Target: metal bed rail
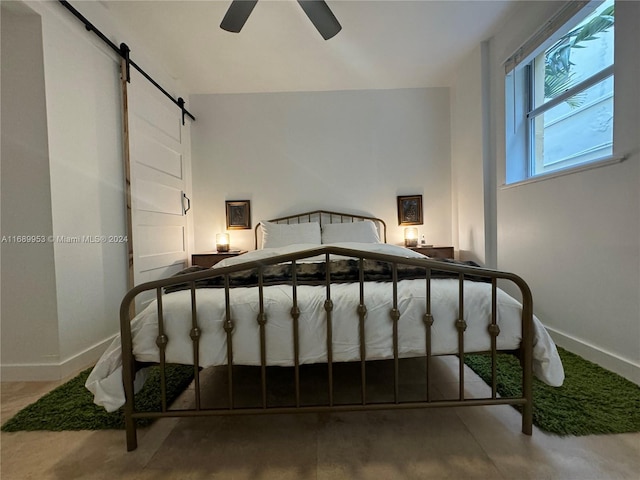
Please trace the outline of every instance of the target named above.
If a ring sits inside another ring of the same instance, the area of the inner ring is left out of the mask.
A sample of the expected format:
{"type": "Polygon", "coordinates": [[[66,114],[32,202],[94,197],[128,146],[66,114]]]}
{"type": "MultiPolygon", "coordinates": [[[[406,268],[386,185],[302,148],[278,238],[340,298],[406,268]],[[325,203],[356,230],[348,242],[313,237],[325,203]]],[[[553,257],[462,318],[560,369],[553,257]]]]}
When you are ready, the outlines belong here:
{"type": "Polygon", "coordinates": [[[172,277],[139,285],[128,292],[121,303],[120,318],[123,365],[123,378],[126,401],[124,408],[128,451],[137,448],[136,418],[184,417],[193,416],[344,411],[511,404],[523,406],[522,432],[528,435],[532,434],[532,395],[533,315],[531,291],[525,281],[515,274],[422,258],[408,258],[328,246],[222,268],[172,277]],[[303,405],[301,401],[301,381],[298,291],[300,286],[296,274],[296,266],[299,261],[323,254],[327,265],[323,287],[325,291],[324,307],[326,318],[326,371],[328,388],[325,404],[303,405]],[[335,404],[333,372],[334,368],[332,326],[333,305],[330,259],[333,254],[358,260],[359,272],[359,301],[353,320],[358,322],[360,361],[360,400],[348,404],[335,404]],[[267,347],[265,326],[268,320],[264,302],[264,285],[263,272],[265,267],[282,263],[290,264],[292,301],[290,311],[294,360],[293,368],[295,395],[294,404],[283,406],[269,405],[267,394],[267,347]],[[367,396],[367,347],[365,339],[367,311],[363,262],[367,259],[387,262],[392,268],[392,307],[388,315],[392,324],[393,366],[393,401],[384,404],[370,401],[367,396]],[[255,324],[259,331],[260,365],[260,406],[249,408],[237,406],[234,396],[234,319],[231,313],[230,290],[230,276],[234,273],[257,268],[258,276],[257,290],[259,309],[255,324]],[[426,387],[423,399],[406,401],[401,398],[399,390],[399,344],[398,323],[402,314],[398,305],[398,265],[423,266],[426,297],[423,318],[425,337],[426,387]],[[201,403],[200,372],[201,333],[197,311],[197,281],[221,276],[224,280],[225,314],[223,329],[226,336],[227,363],[228,404],[226,408],[204,408],[201,403]],[[450,272],[458,281],[458,313],[456,322],[459,364],[459,390],[457,400],[435,400],[430,390],[429,365],[432,354],[432,325],[439,320],[433,316],[431,292],[432,276],[435,271],[450,272]],[[169,409],[166,398],[165,366],[167,362],[165,352],[170,339],[165,332],[163,309],[163,289],[173,285],[187,285],[191,293],[191,322],[189,334],[193,345],[193,354],[195,407],[190,409],[169,409]],[[491,396],[486,398],[466,398],[464,376],[465,339],[464,287],[467,276],[486,278],[491,284],[491,313],[487,323],[487,332],[490,337],[492,369],[491,396]],[[160,412],[140,412],[134,410],[134,378],[138,366],[133,354],[130,308],[137,295],[147,291],[156,291],[158,322],[158,335],[156,341],[158,347],[162,398],[162,407],[160,412]],[[500,332],[497,320],[497,284],[499,280],[511,281],[520,290],[522,298],[522,342],[518,353],[523,367],[522,397],[498,397],[496,373],[497,338],[500,332]]]}

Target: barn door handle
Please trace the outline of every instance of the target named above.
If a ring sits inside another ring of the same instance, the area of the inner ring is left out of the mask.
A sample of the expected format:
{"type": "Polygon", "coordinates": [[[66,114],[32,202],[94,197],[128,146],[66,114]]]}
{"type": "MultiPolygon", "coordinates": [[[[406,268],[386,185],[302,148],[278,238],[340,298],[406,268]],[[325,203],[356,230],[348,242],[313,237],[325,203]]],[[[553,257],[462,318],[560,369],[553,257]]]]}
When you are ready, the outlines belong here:
{"type": "Polygon", "coordinates": [[[190,200],[183,191],[182,194],[182,198],[183,214],[185,214],[189,211],[191,207],[190,200]],[[184,200],[185,200],[187,201],[187,205],[185,209],[185,207],[184,200]]]}

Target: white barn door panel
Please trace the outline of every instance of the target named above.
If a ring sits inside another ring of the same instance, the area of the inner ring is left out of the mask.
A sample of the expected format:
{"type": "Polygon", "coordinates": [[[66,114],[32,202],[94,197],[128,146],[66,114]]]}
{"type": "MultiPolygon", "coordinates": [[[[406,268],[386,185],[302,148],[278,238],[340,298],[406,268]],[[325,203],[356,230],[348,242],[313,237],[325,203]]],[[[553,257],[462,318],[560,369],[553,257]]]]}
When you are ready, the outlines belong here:
{"type": "MultiPolygon", "coordinates": [[[[127,86],[131,208],[132,250],[132,272],[134,285],[170,276],[187,266],[189,253],[190,166],[189,145],[189,124],[182,125],[182,111],[136,71],[132,69],[130,82],[127,86]]],[[[147,303],[150,297],[137,302],[138,308],[147,303]]]]}

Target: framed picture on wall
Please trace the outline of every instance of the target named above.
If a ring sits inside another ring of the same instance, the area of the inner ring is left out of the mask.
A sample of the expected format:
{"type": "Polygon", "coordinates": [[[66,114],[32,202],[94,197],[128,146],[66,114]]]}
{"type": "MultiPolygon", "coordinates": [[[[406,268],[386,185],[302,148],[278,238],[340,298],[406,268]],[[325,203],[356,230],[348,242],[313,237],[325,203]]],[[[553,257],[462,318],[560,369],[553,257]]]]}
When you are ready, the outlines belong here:
{"type": "Polygon", "coordinates": [[[240,201],[226,201],[226,222],[228,230],[251,229],[250,200],[242,200],[240,201]]]}
{"type": "Polygon", "coordinates": [[[422,195],[414,195],[410,196],[397,196],[398,219],[398,223],[400,226],[409,225],[419,225],[423,224],[422,195]]]}

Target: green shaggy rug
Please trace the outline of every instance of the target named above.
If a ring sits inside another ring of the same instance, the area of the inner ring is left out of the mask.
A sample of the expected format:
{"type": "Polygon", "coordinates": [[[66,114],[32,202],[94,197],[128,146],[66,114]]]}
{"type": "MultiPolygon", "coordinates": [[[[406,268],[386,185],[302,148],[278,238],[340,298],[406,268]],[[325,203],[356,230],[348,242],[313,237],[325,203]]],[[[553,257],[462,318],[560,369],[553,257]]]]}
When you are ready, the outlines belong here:
{"type": "MultiPolygon", "coordinates": [[[[640,431],[640,386],[624,378],[561,348],[558,349],[565,371],[565,381],[561,387],[551,387],[534,377],[533,392],[534,399],[533,414],[533,423],[542,430],[562,436],[567,435],[614,434],[640,431]]],[[[512,355],[498,354],[498,376],[497,391],[502,396],[513,396],[521,394],[521,368],[517,359],[512,355]]],[[[464,362],[490,385],[491,379],[491,358],[487,355],[467,355],[464,362]]]]}
{"type": "MultiPolygon", "coordinates": [[[[123,408],[109,414],[103,407],[93,404],[93,395],[84,386],[91,369],[87,369],[71,380],[53,390],[19,412],[2,426],[2,431],[8,432],[25,430],[29,431],[42,430],[57,431],[74,430],[124,429],[124,417],[123,408]]],[[[135,400],[137,409],[141,411],[157,411],[161,410],[160,395],[160,373],[158,367],[151,367],[148,378],[143,387],[136,395],[135,400]]],[[[181,365],[167,365],[166,385],[168,403],[172,402],[186,389],[193,379],[193,367],[181,365]]],[[[136,419],[139,426],[149,425],[153,419],[136,419]]]]}

